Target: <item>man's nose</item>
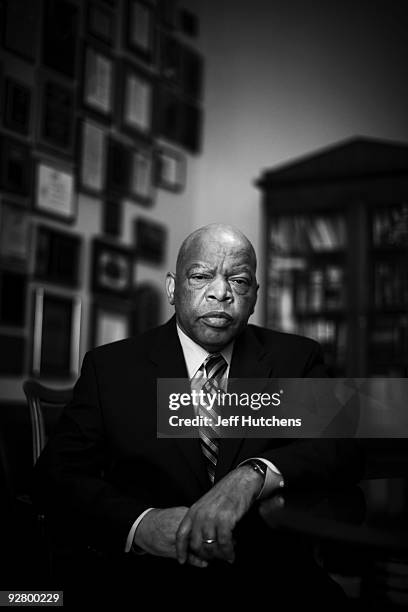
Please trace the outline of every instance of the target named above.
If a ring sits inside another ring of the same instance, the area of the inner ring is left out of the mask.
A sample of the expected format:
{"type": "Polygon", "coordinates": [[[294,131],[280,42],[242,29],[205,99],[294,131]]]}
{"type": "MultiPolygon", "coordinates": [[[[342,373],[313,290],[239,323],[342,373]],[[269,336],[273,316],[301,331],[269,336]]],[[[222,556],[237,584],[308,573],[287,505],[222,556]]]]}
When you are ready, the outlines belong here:
{"type": "Polygon", "coordinates": [[[231,288],[229,284],[225,278],[221,277],[217,277],[212,281],[207,290],[207,299],[216,299],[217,301],[221,301],[230,300],[232,297],[232,293],[231,288]]]}

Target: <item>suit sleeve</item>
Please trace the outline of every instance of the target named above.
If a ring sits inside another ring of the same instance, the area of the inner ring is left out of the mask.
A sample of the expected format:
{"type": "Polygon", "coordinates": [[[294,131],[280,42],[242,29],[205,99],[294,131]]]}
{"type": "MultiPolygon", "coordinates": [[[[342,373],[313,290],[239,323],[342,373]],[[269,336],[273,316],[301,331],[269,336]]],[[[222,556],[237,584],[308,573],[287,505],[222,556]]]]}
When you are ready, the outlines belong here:
{"type": "Polygon", "coordinates": [[[38,508],[46,513],[53,527],[53,531],[64,531],[73,525],[77,541],[102,551],[123,552],[128,534],[136,518],[145,510],[152,505],[147,492],[139,491],[136,499],[127,495],[124,488],[120,490],[103,476],[110,471],[110,458],[98,393],[98,388],[92,354],[88,353],[84,359],[81,374],[75,387],[72,401],[64,410],[55,433],[47,444],[34,469],[33,480],[33,498],[38,508]]]}
{"type": "MultiPolygon", "coordinates": [[[[306,489],[344,486],[354,484],[361,479],[363,468],[363,453],[359,440],[348,438],[321,438],[299,440],[263,453],[263,456],[278,468],[284,479],[285,486],[293,487],[297,489],[306,489]]],[[[309,378],[323,378],[327,376],[320,345],[314,342],[305,363],[303,376],[309,378]]]]}

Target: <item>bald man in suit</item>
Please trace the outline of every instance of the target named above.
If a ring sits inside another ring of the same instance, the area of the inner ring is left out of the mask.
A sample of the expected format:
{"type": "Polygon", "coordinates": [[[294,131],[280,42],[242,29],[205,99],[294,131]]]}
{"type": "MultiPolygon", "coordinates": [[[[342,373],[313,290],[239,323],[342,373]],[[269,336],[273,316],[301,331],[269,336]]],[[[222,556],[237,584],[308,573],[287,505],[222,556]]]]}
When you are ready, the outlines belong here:
{"type": "MultiPolygon", "coordinates": [[[[199,439],[158,439],[156,417],[157,378],[194,378],[210,357],[221,359],[225,378],[252,378],[325,377],[320,347],[314,341],[295,335],[285,334],[247,324],[257,299],[256,256],[250,241],[239,231],[227,225],[214,224],[192,232],[180,247],[175,273],[166,275],[166,293],[176,315],[166,324],[143,335],[92,350],[85,357],[72,400],[35,468],[35,495],[61,531],[69,515],[81,540],[115,559],[116,575],[110,574],[113,585],[119,578],[124,593],[127,585],[140,594],[146,589],[146,580],[156,577],[168,599],[172,584],[184,579],[198,588],[212,577],[213,591],[229,598],[238,575],[254,579],[250,586],[259,594],[260,582],[275,581],[275,596],[284,589],[286,603],[299,592],[311,602],[335,600],[339,592],[308,558],[306,549],[290,539],[264,531],[256,511],[258,502],[286,488],[309,490],[336,484],[341,485],[358,480],[361,469],[360,453],[350,440],[220,439],[211,479],[199,439]],[[301,585],[300,590],[287,588],[291,583],[301,585]]],[[[174,603],[183,602],[179,591],[174,603]]]]}

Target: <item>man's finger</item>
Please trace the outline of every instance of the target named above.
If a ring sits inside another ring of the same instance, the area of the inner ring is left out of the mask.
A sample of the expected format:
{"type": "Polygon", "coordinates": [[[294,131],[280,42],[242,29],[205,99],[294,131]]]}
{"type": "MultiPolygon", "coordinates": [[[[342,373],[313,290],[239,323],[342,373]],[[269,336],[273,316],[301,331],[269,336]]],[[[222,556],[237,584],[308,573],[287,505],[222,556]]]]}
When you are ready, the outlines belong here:
{"type": "Polygon", "coordinates": [[[184,564],[187,560],[188,552],[189,540],[191,528],[191,520],[187,515],[180,524],[176,534],[176,550],[177,558],[180,564],[184,564]]]}
{"type": "Polygon", "coordinates": [[[188,556],[188,564],[189,564],[196,567],[203,568],[207,567],[209,563],[205,560],[198,557],[192,553],[191,552],[188,556]]]}
{"type": "Polygon", "coordinates": [[[217,537],[218,547],[221,554],[224,559],[229,562],[233,563],[235,559],[234,544],[232,536],[232,531],[227,527],[219,524],[217,531],[217,537]]]}

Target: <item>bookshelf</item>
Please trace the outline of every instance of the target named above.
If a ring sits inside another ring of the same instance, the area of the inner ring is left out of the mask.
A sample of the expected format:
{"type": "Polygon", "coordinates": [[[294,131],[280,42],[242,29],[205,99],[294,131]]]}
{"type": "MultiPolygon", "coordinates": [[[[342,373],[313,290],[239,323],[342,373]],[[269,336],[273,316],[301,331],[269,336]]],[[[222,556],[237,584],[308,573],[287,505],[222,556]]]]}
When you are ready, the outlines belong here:
{"type": "Polygon", "coordinates": [[[353,138],[338,145],[275,169],[264,171],[257,183],[262,192],[265,232],[264,238],[265,258],[265,323],[267,327],[308,336],[320,342],[331,374],[337,376],[408,376],[408,146],[363,138],[353,138]]]}

